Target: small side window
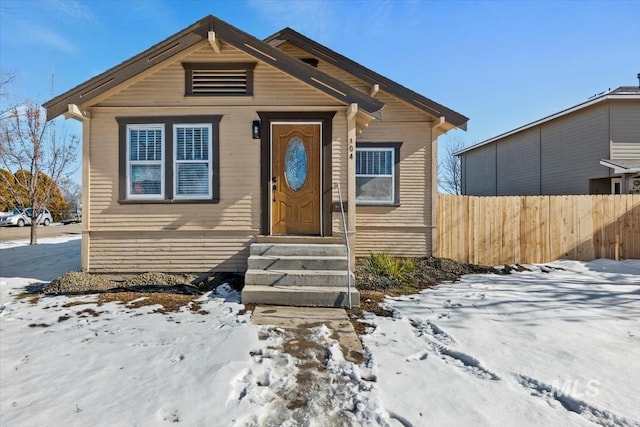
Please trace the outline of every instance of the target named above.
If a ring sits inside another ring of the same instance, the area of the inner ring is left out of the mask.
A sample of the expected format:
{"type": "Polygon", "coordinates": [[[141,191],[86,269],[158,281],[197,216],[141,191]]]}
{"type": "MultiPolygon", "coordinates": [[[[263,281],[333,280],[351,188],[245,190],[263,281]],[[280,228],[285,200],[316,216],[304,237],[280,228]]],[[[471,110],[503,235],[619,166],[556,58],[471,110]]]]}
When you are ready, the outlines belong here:
{"type": "Polygon", "coordinates": [[[399,205],[399,153],[400,143],[368,143],[358,145],[356,149],[356,203],[360,205],[399,205]]]}

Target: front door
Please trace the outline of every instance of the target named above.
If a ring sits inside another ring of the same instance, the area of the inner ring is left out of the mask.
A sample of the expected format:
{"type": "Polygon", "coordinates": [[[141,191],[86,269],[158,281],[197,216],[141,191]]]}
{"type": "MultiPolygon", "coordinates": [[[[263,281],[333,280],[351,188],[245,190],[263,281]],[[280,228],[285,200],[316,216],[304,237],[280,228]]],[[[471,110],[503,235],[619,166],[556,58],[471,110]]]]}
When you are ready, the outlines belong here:
{"type": "Polygon", "coordinates": [[[321,235],[321,128],[321,124],[281,123],[273,123],[271,129],[271,167],[272,172],[271,193],[272,197],[271,222],[271,233],[277,235],[293,234],[298,235],[321,235]]]}

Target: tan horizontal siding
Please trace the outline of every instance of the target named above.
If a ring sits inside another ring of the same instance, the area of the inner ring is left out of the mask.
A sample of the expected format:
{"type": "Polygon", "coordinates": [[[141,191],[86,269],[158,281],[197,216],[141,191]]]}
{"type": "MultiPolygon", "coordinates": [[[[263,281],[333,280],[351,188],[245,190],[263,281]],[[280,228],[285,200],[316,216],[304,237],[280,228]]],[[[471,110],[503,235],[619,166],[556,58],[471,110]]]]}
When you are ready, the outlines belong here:
{"type": "Polygon", "coordinates": [[[229,233],[200,233],[170,231],[156,232],[89,232],[89,272],[142,272],[151,271],[174,272],[204,272],[213,270],[217,271],[238,272],[245,271],[250,244],[254,239],[253,234],[229,233]]]}
{"type": "MultiPolygon", "coordinates": [[[[348,142],[346,141],[347,129],[347,120],[345,110],[337,112],[333,120],[332,165],[332,178],[333,188],[331,189],[332,197],[332,201],[338,202],[339,197],[336,184],[340,184],[343,200],[346,202],[348,198],[347,193],[347,160],[348,156],[347,151],[348,142]]],[[[339,214],[333,214],[332,227],[333,234],[342,233],[343,226],[341,216],[339,214]]]]}
{"type": "Polygon", "coordinates": [[[356,235],[356,256],[361,257],[369,256],[372,253],[382,252],[397,256],[410,257],[422,257],[431,255],[431,228],[399,227],[386,227],[384,228],[358,228],[356,235]]]}
{"type": "MultiPolygon", "coordinates": [[[[367,93],[371,90],[371,85],[336,66],[324,60],[318,58],[319,60],[318,69],[346,83],[355,88],[367,93]]],[[[297,58],[310,58],[315,56],[289,42],[285,42],[277,48],[297,58]]]]}
{"type": "Polygon", "coordinates": [[[390,123],[372,122],[357,139],[363,142],[402,142],[400,153],[400,207],[357,206],[356,210],[357,214],[356,221],[357,227],[364,226],[386,225],[401,226],[426,226],[431,224],[430,208],[431,204],[431,144],[429,140],[430,129],[425,123],[388,124],[390,123]]]}
{"type": "MultiPolygon", "coordinates": [[[[381,118],[370,123],[356,139],[360,142],[403,142],[401,149],[400,182],[400,207],[382,207],[356,206],[356,253],[360,256],[377,251],[383,251],[401,255],[424,256],[431,244],[431,233],[423,231],[432,225],[432,161],[431,129],[429,122],[434,117],[386,92],[383,85],[375,96],[386,104],[381,113],[381,118]],[[416,227],[421,228],[419,232],[415,231],[416,227]]],[[[341,80],[366,93],[370,92],[372,85],[324,60],[319,59],[318,69],[341,80]]],[[[340,152],[334,145],[334,182],[340,182],[346,196],[346,182],[341,181],[337,174],[339,170],[346,174],[346,166],[337,165],[344,158],[346,146],[342,144],[340,152]]],[[[315,56],[287,42],[279,46],[281,50],[300,58],[315,56]]],[[[342,227],[339,214],[334,214],[334,230],[342,227]]],[[[338,199],[334,193],[334,200],[338,199]]]]}
{"type": "MultiPolygon", "coordinates": [[[[384,121],[426,121],[431,119],[432,117],[416,107],[388,93],[382,83],[379,83],[380,91],[374,96],[384,102],[385,106],[381,113],[384,121]]],[[[319,58],[318,69],[336,78],[365,93],[370,93],[373,86],[372,84],[364,81],[359,76],[355,76],[327,61],[319,58]]],[[[291,55],[299,58],[316,57],[315,55],[311,54],[288,42],[281,44],[278,48],[291,55]]],[[[434,112],[435,116],[439,115],[434,112]]]]}
{"type": "Polygon", "coordinates": [[[427,123],[406,123],[372,122],[357,139],[361,142],[403,142],[400,151],[400,206],[356,206],[356,256],[366,256],[373,252],[384,252],[400,256],[425,256],[431,254],[432,196],[432,164],[431,160],[432,144],[430,140],[431,129],[427,123]]]}
{"type": "Polygon", "coordinates": [[[185,96],[185,74],[181,62],[257,62],[256,58],[226,44],[222,44],[222,53],[215,54],[206,40],[200,49],[189,55],[166,63],[166,66],[148,75],[139,81],[125,88],[115,88],[111,95],[100,101],[97,105],[106,106],[201,105],[339,105],[339,102],[320,91],[305,84],[283,72],[259,61],[254,70],[254,81],[253,96],[185,96]]]}
{"type": "MultiPolygon", "coordinates": [[[[260,194],[259,172],[260,168],[260,142],[251,138],[249,125],[254,117],[255,111],[232,110],[227,112],[222,109],[173,109],[171,114],[224,114],[220,126],[220,202],[216,204],[134,204],[122,205],[118,203],[119,194],[118,149],[118,128],[115,118],[117,112],[110,110],[96,110],[92,120],[90,213],[92,230],[110,229],[125,230],[192,229],[223,230],[259,230],[260,194]]],[[[148,112],[141,110],[127,110],[126,115],[143,115],[148,112]]]]}

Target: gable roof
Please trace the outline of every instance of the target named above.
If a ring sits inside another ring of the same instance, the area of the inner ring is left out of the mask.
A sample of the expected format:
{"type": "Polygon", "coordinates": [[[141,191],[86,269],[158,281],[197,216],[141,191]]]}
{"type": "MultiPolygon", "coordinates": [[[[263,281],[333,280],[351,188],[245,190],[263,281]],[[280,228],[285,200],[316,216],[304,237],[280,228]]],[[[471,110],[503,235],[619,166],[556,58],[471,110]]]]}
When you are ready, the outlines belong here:
{"type": "Polygon", "coordinates": [[[461,129],[466,130],[468,121],[467,117],[448,108],[395,82],[356,62],[326,47],[287,27],[265,39],[266,42],[276,47],[287,41],[312,54],[319,57],[328,62],[371,84],[378,84],[383,90],[436,117],[444,116],[446,121],[461,129]]]}
{"type": "Polygon", "coordinates": [[[209,15],[154,46],[43,104],[47,111],[47,120],[52,119],[67,111],[69,104],[81,104],[90,100],[182,51],[208,38],[209,31],[214,31],[216,37],[254,57],[290,75],[340,101],[348,104],[357,103],[360,108],[372,115],[383,108],[384,103],[313,67],[246,33],[214,16],[209,15]]]}
{"type": "Polygon", "coordinates": [[[631,86],[621,86],[621,87],[598,94],[588,100],[556,113],[514,129],[489,139],[480,142],[456,152],[452,154],[458,156],[467,152],[500,140],[504,138],[564,116],[607,100],[634,99],[640,99],[640,88],[631,86]]]}

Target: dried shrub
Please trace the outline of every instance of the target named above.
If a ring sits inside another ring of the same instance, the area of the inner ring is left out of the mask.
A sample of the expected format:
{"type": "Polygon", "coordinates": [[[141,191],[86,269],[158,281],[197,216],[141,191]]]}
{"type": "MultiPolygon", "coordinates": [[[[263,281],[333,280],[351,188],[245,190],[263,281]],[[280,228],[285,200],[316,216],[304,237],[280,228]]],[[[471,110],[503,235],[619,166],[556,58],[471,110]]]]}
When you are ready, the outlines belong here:
{"type": "Polygon", "coordinates": [[[364,264],[364,269],[371,274],[383,277],[402,283],[409,283],[411,280],[411,275],[415,269],[415,265],[412,259],[406,258],[399,258],[383,253],[372,253],[366,260],[364,264]]]}

